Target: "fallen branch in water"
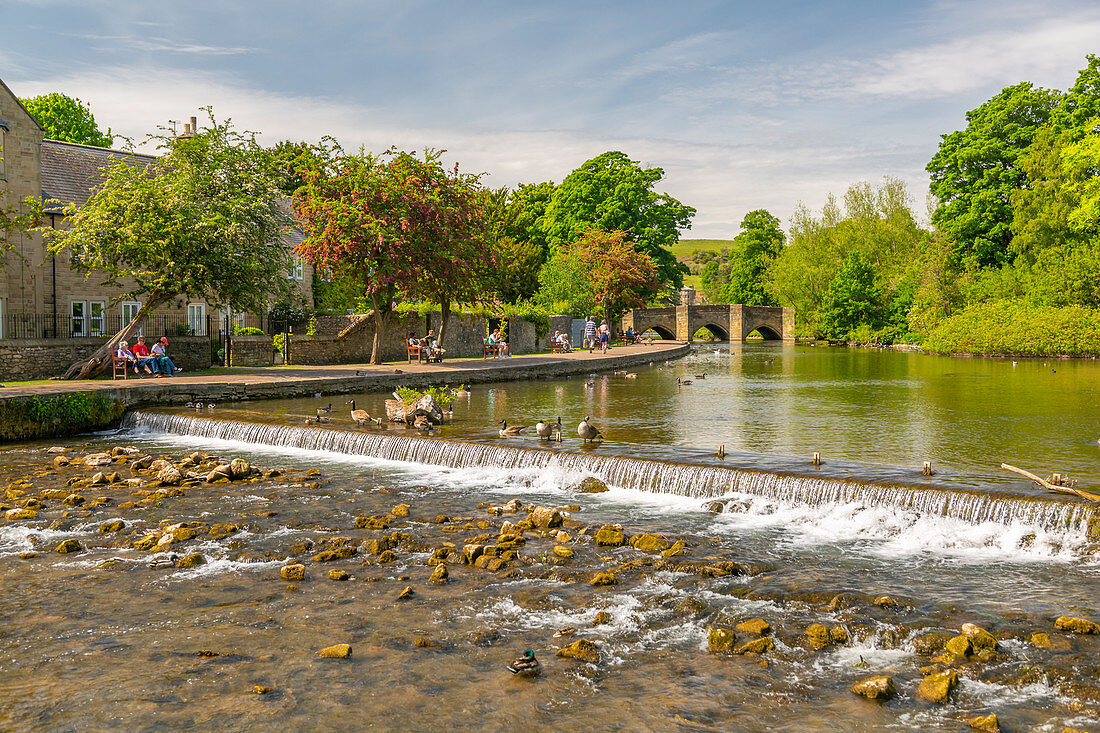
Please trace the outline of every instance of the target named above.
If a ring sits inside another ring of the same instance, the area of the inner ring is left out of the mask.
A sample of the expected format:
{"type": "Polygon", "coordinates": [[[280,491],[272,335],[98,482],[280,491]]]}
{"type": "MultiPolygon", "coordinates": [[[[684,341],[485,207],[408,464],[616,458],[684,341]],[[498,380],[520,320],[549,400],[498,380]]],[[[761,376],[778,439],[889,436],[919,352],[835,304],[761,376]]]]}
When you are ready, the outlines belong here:
{"type": "Polygon", "coordinates": [[[1037,476],[1029,472],[1007,464],[1002,463],[1000,468],[1017,473],[1031,479],[1036,483],[1052,491],[1064,493],[1070,493],[1094,502],[1100,502],[1100,495],[1087,492],[1070,487],[1056,485],[1044,480],[1037,476]]]}

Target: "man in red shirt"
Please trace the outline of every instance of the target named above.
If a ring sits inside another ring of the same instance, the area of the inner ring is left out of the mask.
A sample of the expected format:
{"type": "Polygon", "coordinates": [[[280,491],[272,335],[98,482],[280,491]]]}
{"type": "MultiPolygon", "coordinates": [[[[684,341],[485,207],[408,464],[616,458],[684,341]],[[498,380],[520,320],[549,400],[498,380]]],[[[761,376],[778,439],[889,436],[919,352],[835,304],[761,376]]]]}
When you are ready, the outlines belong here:
{"type": "Polygon", "coordinates": [[[153,361],[150,357],[150,351],[145,342],[145,336],[138,336],[138,343],[133,346],[132,352],[136,358],[135,370],[142,369],[148,374],[154,373],[151,365],[153,361]]]}

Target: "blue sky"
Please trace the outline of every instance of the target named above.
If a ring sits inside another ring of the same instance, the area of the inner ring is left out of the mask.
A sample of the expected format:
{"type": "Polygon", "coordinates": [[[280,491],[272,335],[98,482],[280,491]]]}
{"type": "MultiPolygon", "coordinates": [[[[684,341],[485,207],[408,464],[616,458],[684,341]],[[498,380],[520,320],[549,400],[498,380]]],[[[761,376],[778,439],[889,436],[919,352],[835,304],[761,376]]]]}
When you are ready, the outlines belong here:
{"type": "Polygon", "coordinates": [[[89,102],[101,126],[138,138],[171,119],[182,120],[209,104],[245,128],[262,131],[264,143],[333,135],[347,147],[444,148],[465,170],[486,172],[491,186],[560,179],[586,159],[612,148],[667,171],[661,188],[699,210],[689,237],[731,237],[745,212],[766,207],[786,222],[799,201],[816,210],[830,191],[840,196],[851,183],[893,175],[908,182],[917,212],[926,212],[927,178],[923,169],[943,134],[964,126],[964,114],[1003,87],[1021,80],[1063,89],[1071,84],[1088,53],[1100,53],[1100,3],[1075,1],[871,2],[730,2],[690,0],[675,2],[372,2],[265,2],[0,0],[0,25],[7,30],[0,52],[0,76],[20,97],[59,90],[89,102]]]}

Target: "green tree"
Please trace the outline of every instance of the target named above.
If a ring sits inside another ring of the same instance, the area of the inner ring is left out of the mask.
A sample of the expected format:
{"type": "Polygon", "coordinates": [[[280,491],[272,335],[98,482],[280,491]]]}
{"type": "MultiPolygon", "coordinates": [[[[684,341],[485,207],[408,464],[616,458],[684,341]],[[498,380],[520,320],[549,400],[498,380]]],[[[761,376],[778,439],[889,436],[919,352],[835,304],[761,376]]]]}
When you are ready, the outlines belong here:
{"type": "Polygon", "coordinates": [[[883,305],[883,296],[872,261],[863,253],[858,250],[851,252],[829,284],[822,308],[822,330],[827,339],[844,339],[864,325],[876,330],[882,325],[883,305]]]}
{"type": "Polygon", "coordinates": [[[572,248],[566,246],[557,248],[539,271],[539,289],[535,297],[536,303],[552,313],[583,314],[593,313],[597,306],[595,295],[595,289],[586,269],[572,248]]]}
{"type": "Polygon", "coordinates": [[[567,176],[554,192],[539,225],[546,234],[550,247],[558,247],[576,241],[591,227],[607,232],[622,230],[638,250],[650,256],[656,266],[660,282],[678,288],[682,285],[686,269],[667,248],[678,240],[680,230],[689,227],[696,210],[681,203],[666,193],[657,193],[652,188],[665,177],[662,168],[644,168],[621,152],[609,151],[587,161],[567,176]]]}
{"type": "Polygon", "coordinates": [[[512,191],[505,187],[497,189],[479,189],[478,197],[485,217],[484,236],[489,255],[489,267],[481,287],[486,294],[493,294],[505,303],[513,304],[532,298],[538,289],[538,274],[545,260],[544,237],[532,227],[537,218],[532,212],[527,196],[540,186],[553,184],[537,184],[512,191]]]}
{"type": "Polygon", "coordinates": [[[279,187],[288,197],[306,184],[306,171],[317,170],[324,165],[325,148],[319,145],[287,140],[280,142],[268,149],[280,173],[279,187]]]}
{"type": "Polygon", "coordinates": [[[967,128],[943,136],[938,150],[926,168],[931,175],[930,189],[940,202],[932,220],[957,245],[956,256],[962,259],[970,258],[982,266],[1002,264],[1010,259],[1009,248],[1012,237],[1012,211],[1009,196],[1023,185],[1024,174],[1018,165],[1019,159],[1031,144],[1036,134],[1048,121],[1059,100],[1059,93],[1035,87],[1028,81],[1005,88],[978,108],[967,112],[967,128]]]}
{"type": "Polygon", "coordinates": [[[216,305],[262,312],[273,299],[290,288],[286,277],[291,253],[277,244],[290,220],[278,203],[278,175],[267,152],[257,144],[254,134],[236,132],[230,122],[218,122],[208,107],[209,125],[191,137],[149,136],[164,154],[150,161],[133,157],[123,158],[102,171],[102,181],[79,209],[69,206],[69,229],[41,228],[51,252],[67,251],[92,275],[103,276],[108,283],[127,283],[119,297],[144,301],[136,317],[89,358],[71,365],[64,378],[84,378],[106,368],[118,341],[127,338],[147,314],[180,294],[205,299],[216,305]]]}
{"type": "Polygon", "coordinates": [[[646,300],[655,293],[659,285],[652,259],[646,254],[635,249],[622,231],[605,232],[591,227],[571,247],[592,287],[593,298],[602,308],[604,317],[611,331],[611,336],[615,336],[614,323],[626,308],[644,306],[646,300]]]}
{"type": "Polygon", "coordinates": [[[747,213],[740,224],[741,231],[733,240],[734,246],[730,249],[725,269],[716,263],[708,263],[703,270],[703,284],[709,300],[716,303],[734,303],[771,306],[776,305],[774,296],[767,286],[765,276],[772,262],[782,252],[785,240],[779,220],[764,209],[760,209],[747,213]]]}
{"type": "Polygon", "coordinates": [[[25,108],[44,127],[46,138],[107,148],[112,146],[113,136],[110,129],[105,133],[100,130],[88,105],[76,98],[56,92],[20,100],[25,108]]]}

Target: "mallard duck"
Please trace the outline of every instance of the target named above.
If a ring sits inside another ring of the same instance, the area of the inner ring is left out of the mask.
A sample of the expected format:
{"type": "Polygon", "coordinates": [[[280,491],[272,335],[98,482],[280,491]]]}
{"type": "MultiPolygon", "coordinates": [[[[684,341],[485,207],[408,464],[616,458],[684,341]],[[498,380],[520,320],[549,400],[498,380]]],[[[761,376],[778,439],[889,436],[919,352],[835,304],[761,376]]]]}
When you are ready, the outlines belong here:
{"type": "Polygon", "coordinates": [[[350,414],[352,421],[360,425],[365,425],[371,421],[371,417],[367,411],[356,409],[355,400],[350,400],[345,403],[351,405],[351,409],[350,414]]]}
{"type": "Polygon", "coordinates": [[[599,439],[603,439],[602,433],[593,425],[589,421],[591,417],[587,416],[578,424],[577,431],[578,435],[582,438],[585,443],[599,439]]]}
{"type": "Polygon", "coordinates": [[[507,420],[502,419],[499,424],[503,425],[499,431],[499,436],[503,438],[508,437],[515,437],[520,435],[529,426],[523,425],[515,425],[509,426],[506,421],[507,420]]]}
{"type": "Polygon", "coordinates": [[[533,650],[526,649],[523,656],[512,661],[506,668],[513,674],[526,677],[530,677],[538,675],[541,671],[541,663],[535,658],[533,650]]]}
{"type": "Polygon", "coordinates": [[[315,411],[319,414],[324,414],[331,413],[332,409],[332,403],[330,402],[327,406],[323,407],[318,407],[315,411]]]}
{"type": "Polygon", "coordinates": [[[313,425],[318,424],[320,418],[316,417],[312,417],[308,416],[305,419],[305,424],[309,425],[313,425]]]}
{"type": "Polygon", "coordinates": [[[316,419],[318,423],[326,423],[330,422],[330,418],[321,415],[317,415],[316,419]]]}
{"type": "Polygon", "coordinates": [[[168,567],[174,567],[178,558],[176,554],[172,553],[165,557],[159,557],[155,558],[149,563],[149,567],[153,568],[168,567]]]}
{"type": "Polygon", "coordinates": [[[539,437],[545,439],[550,439],[555,431],[560,434],[561,430],[561,419],[559,415],[556,422],[551,422],[548,420],[538,422],[535,427],[536,432],[539,437]]]}
{"type": "Polygon", "coordinates": [[[677,380],[679,386],[687,386],[693,384],[693,380],[682,380],[682,379],[678,377],[677,380]]]}

